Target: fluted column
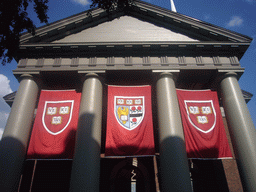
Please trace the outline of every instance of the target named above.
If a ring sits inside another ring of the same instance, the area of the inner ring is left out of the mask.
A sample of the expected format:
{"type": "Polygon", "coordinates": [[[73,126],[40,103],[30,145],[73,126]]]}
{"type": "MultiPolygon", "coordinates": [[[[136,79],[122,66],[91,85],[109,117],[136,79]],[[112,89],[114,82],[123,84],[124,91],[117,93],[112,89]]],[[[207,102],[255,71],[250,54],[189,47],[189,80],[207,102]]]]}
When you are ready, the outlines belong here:
{"type": "Polygon", "coordinates": [[[17,191],[17,189],[22,170],[24,160],[25,160],[27,146],[29,141],[29,136],[31,131],[34,112],[36,104],[39,87],[31,75],[22,75],[21,77],[22,79],[17,93],[16,94],[15,98],[3,135],[0,146],[0,192],[12,192],[17,191]]]}
{"type": "Polygon", "coordinates": [[[166,192],[179,192],[187,192],[192,191],[190,176],[187,157],[186,153],[184,136],[180,113],[173,74],[169,73],[162,73],[157,81],[156,87],[157,103],[158,116],[160,148],[160,167],[161,187],[161,191],[166,192]]]}
{"type": "Polygon", "coordinates": [[[87,74],[84,82],[82,92],[80,108],[79,115],[79,119],[76,137],[76,141],[75,152],[72,166],[72,170],[70,187],[70,191],[75,192],[98,192],[99,188],[100,180],[99,182],[100,174],[100,154],[101,138],[102,116],[102,99],[103,87],[98,75],[94,74],[87,74]]]}
{"type": "Polygon", "coordinates": [[[256,131],[251,118],[241,90],[239,86],[236,73],[226,73],[220,84],[221,86],[223,104],[225,111],[226,117],[228,124],[233,146],[236,156],[239,170],[242,181],[243,186],[245,191],[250,192],[256,192],[256,131]]]}

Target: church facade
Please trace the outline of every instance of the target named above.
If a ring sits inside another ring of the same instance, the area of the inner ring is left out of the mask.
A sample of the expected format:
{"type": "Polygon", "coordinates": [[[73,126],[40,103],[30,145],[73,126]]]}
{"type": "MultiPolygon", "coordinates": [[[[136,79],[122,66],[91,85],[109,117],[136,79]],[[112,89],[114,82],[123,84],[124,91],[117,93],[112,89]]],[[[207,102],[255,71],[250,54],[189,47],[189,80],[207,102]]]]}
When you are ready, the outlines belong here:
{"type": "Polygon", "coordinates": [[[49,169],[48,175],[53,169],[63,176],[63,181],[57,181],[66,189],[50,189],[54,191],[133,191],[199,191],[256,191],[256,185],[256,132],[244,99],[246,92],[242,92],[237,81],[245,71],[239,62],[251,43],[251,38],[193,18],[140,1],[136,1],[129,9],[108,14],[100,9],[93,9],[90,13],[84,12],[36,29],[35,37],[28,33],[23,34],[20,39],[20,48],[17,54],[18,66],[13,72],[20,82],[20,86],[17,92],[1,143],[1,173],[0,182],[2,191],[40,191],[40,185],[47,182],[55,185],[41,176],[43,172],[49,169]],[[106,125],[107,119],[107,85],[133,86],[152,85],[152,109],[156,155],[145,157],[125,157],[105,158],[106,125]],[[62,90],[73,89],[81,93],[81,100],[73,160],[51,161],[26,160],[26,151],[28,147],[39,96],[42,89],[49,90],[62,90]],[[225,114],[224,122],[227,134],[234,158],[225,160],[210,160],[188,159],[186,154],[185,141],[177,97],[176,89],[199,90],[209,89],[217,91],[220,102],[225,114]],[[40,172],[35,171],[37,165],[40,172]],[[33,182],[38,183],[33,186],[33,182]]]}

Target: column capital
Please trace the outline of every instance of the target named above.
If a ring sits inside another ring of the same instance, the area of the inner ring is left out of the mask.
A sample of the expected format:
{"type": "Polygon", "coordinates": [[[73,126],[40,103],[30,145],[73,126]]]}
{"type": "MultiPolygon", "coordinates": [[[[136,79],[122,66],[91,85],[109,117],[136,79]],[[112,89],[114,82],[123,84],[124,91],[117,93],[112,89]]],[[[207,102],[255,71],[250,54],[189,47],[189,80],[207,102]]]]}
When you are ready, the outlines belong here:
{"type": "Polygon", "coordinates": [[[222,80],[228,77],[234,77],[238,78],[238,74],[234,72],[228,72],[224,74],[223,73],[221,80],[222,80]]]}
{"type": "Polygon", "coordinates": [[[220,85],[218,84],[222,82],[222,80],[224,80],[226,78],[231,77],[235,77],[238,81],[243,73],[243,70],[239,71],[239,70],[234,71],[230,70],[232,71],[224,70],[218,70],[218,74],[216,78],[215,83],[218,83],[215,85],[220,85]]]}
{"type": "Polygon", "coordinates": [[[178,73],[170,72],[163,72],[158,75],[158,79],[165,78],[165,77],[172,78],[176,84],[176,82],[178,77],[178,73]]]}
{"type": "Polygon", "coordinates": [[[14,73],[15,76],[16,74],[16,78],[20,81],[23,79],[28,78],[32,79],[36,80],[34,79],[39,79],[40,75],[40,73],[36,73],[32,72],[31,73],[29,72],[25,72],[21,74],[18,74],[14,73]]]}
{"type": "Polygon", "coordinates": [[[102,82],[103,81],[102,77],[97,74],[98,73],[90,72],[92,73],[86,73],[82,74],[80,73],[81,76],[80,76],[82,84],[85,80],[92,78],[97,78],[98,79],[102,82]]]}
{"type": "Polygon", "coordinates": [[[94,77],[95,78],[99,78],[99,75],[95,73],[88,73],[83,76],[86,78],[90,78],[94,77]]]}
{"type": "Polygon", "coordinates": [[[21,82],[22,80],[29,79],[33,81],[38,85],[39,89],[43,86],[43,83],[41,79],[39,74],[35,74],[25,73],[23,74],[18,77],[18,81],[21,82]]]}
{"type": "Polygon", "coordinates": [[[219,71],[215,79],[212,83],[211,87],[214,89],[218,90],[220,85],[224,79],[228,78],[229,77],[234,77],[238,80],[240,78],[241,74],[236,73],[238,72],[232,71],[219,71]]]}
{"type": "Polygon", "coordinates": [[[20,75],[21,79],[28,78],[35,78],[30,74],[24,73],[26,74],[22,74],[21,77],[20,75]]]}

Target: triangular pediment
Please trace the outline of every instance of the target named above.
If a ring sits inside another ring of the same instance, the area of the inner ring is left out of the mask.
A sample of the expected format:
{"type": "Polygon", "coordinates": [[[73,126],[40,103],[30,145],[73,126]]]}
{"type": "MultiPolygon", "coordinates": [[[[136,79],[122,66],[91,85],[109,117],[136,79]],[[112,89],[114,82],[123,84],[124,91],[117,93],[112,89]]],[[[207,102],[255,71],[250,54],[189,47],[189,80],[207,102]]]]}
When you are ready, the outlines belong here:
{"type": "Polygon", "coordinates": [[[89,43],[93,42],[100,43],[104,43],[109,42],[113,43],[126,42],[157,42],[161,43],[166,42],[238,42],[246,43],[251,42],[251,38],[199,20],[150,4],[136,0],[134,5],[131,6],[127,12],[115,12],[108,14],[103,10],[98,8],[92,10],[88,16],[88,11],[69,17],[45,26],[37,28],[35,37],[28,33],[23,34],[20,39],[20,45],[44,43],[50,44],[61,43],[89,43]]]}
{"type": "Polygon", "coordinates": [[[80,32],[67,36],[59,40],[53,41],[53,43],[70,43],[75,42],[73,43],[84,42],[88,43],[91,42],[150,42],[155,42],[174,41],[178,42],[183,41],[199,41],[198,39],[192,38],[188,36],[183,34],[157,25],[131,16],[122,16],[113,20],[102,23],[94,27],[89,28],[85,29],[80,32]]]}

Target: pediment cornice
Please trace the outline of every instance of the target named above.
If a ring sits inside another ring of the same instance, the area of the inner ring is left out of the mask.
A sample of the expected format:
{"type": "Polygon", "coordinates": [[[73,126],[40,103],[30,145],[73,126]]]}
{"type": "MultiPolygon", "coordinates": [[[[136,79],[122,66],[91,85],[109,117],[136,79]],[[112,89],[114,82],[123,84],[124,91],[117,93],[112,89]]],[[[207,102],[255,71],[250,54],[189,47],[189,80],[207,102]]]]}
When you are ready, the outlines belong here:
{"type": "MultiPolygon", "coordinates": [[[[63,38],[71,34],[73,34],[86,29],[114,19],[122,16],[127,15],[141,19],[145,21],[153,23],[166,28],[181,32],[192,37],[201,38],[201,41],[217,42],[244,43],[249,43],[253,40],[250,37],[228,30],[194,18],[159,7],[145,2],[139,1],[135,1],[135,4],[130,7],[128,12],[114,12],[109,15],[102,9],[97,8],[90,10],[91,14],[89,16],[87,11],[83,12],[61,20],[55,22],[36,29],[36,34],[37,35],[33,36],[29,33],[25,33],[20,37],[20,41],[21,45],[30,44],[44,44],[53,42],[55,40],[63,38]]],[[[161,44],[164,42],[158,42],[161,44]]]]}

